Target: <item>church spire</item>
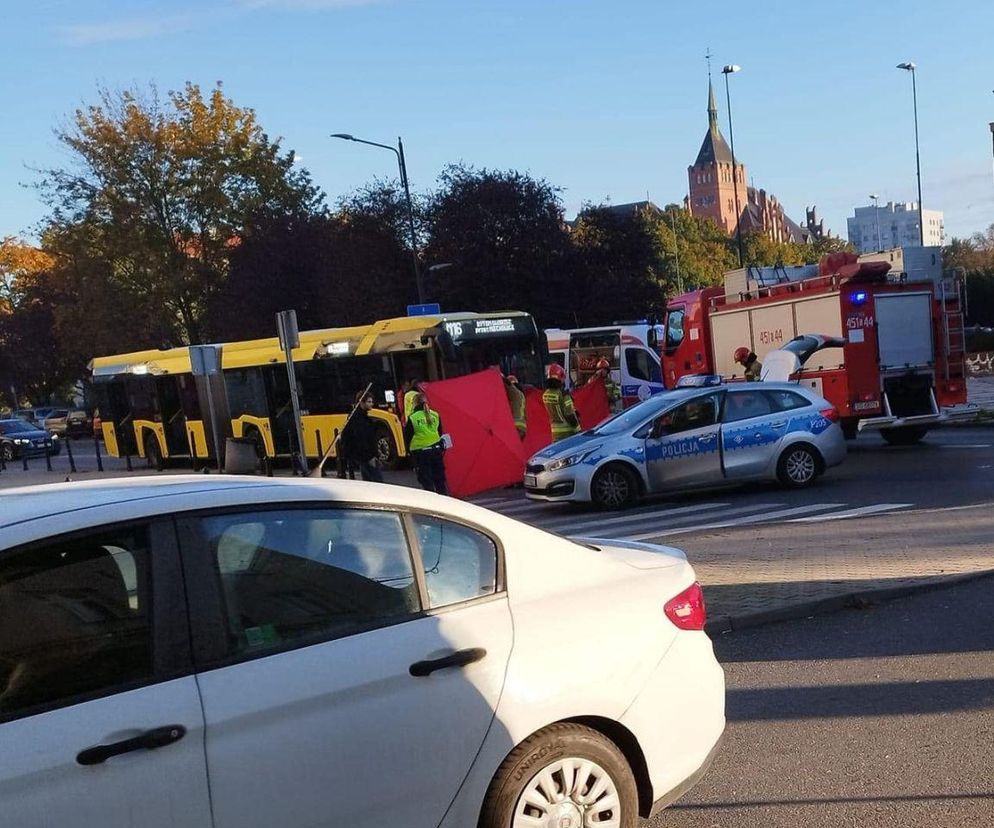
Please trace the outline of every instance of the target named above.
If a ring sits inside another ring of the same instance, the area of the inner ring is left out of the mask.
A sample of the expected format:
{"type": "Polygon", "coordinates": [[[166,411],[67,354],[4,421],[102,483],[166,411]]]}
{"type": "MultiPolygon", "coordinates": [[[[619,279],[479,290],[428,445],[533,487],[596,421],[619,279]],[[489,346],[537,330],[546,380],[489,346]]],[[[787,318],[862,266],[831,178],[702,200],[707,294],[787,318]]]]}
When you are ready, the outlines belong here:
{"type": "Polygon", "coordinates": [[[709,89],[708,108],[709,128],[713,131],[717,132],[719,128],[718,125],[718,113],[715,96],[709,71],[709,89]]]}

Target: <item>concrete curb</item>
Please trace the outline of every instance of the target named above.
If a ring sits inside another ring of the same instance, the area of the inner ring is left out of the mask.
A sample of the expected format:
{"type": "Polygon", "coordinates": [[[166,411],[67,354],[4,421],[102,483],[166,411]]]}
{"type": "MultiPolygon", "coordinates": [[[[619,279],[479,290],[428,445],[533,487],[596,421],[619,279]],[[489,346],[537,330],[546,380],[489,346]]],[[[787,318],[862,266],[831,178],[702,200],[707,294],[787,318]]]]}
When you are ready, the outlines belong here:
{"type": "Polygon", "coordinates": [[[738,615],[723,615],[709,619],[705,626],[705,633],[712,635],[829,613],[849,608],[861,608],[895,599],[951,586],[967,581],[994,576],[994,569],[944,576],[937,576],[921,583],[861,590],[800,603],[775,609],[738,615]]]}

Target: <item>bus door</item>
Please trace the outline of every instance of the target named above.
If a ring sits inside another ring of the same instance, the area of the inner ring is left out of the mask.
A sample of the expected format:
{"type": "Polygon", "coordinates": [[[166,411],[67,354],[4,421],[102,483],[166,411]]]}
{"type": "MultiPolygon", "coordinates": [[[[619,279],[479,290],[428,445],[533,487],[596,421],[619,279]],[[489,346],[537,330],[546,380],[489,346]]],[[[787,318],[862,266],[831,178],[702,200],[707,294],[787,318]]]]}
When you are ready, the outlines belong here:
{"type": "Polygon", "coordinates": [[[186,433],[186,420],[183,409],[179,385],[180,381],[186,377],[168,375],[156,377],[155,382],[155,389],[168,455],[174,457],[189,454],[189,449],[186,433]]]}
{"type": "Polygon", "coordinates": [[[274,447],[277,455],[290,455],[295,442],[294,431],[295,431],[294,418],[287,370],[284,364],[264,367],[263,372],[265,381],[274,447]]]}
{"type": "Polygon", "coordinates": [[[115,379],[108,382],[100,382],[96,386],[102,423],[109,424],[113,429],[113,438],[106,436],[108,452],[116,456],[122,457],[126,454],[135,455],[137,451],[128,391],[125,383],[134,381],[130,379],[115,379]]]}

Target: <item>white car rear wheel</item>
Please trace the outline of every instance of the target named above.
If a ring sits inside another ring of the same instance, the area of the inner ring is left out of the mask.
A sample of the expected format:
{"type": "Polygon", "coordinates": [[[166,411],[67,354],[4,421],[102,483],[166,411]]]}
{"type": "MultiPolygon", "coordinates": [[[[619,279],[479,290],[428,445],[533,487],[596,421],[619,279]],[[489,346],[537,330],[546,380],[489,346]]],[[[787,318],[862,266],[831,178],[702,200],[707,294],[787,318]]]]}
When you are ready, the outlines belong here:
{"type": "Polygon", "coordinates": [[[624,756],[612,742],[596,731],[578,724],[558,724],[545,728],[530,737],[510,754],[498,770],[487,794],[480,824],[482,828],[604,828],[634,828],[638,821],[638,796],[634,776],[624,756]]]}

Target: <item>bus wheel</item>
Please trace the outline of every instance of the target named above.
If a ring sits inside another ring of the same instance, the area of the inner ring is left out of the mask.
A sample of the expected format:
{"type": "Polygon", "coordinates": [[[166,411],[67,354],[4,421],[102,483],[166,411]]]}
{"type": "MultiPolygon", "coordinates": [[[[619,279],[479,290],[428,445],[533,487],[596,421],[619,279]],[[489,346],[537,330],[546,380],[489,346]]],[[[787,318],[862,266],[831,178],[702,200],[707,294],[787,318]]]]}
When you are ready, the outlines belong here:
{"type": "Polygon", "coordinates": [[[377,458],[384,469],[391,470],[396,470],[398,463],[398,453],[396,445],[392,436],[388,428],[381,426],[377,426],[376,433],[377,458]]]}
{"type": "Polygon", "coordinates": [[[928,428],[920,426],[905,426],[897,428],[884,429],[880,432],[885,441],[890,445],[895,446],[908,446],[917,444],[923,439],[927,432],[928,428]]]}
{"type": "Polygon", "coordinates": [[[145,438],[144,447],[146,461],[149,468],[153,468],[158,471],[162,471],[164,467],[164,461],[159,443],[154,435],[149,435],[145,438]]]}

